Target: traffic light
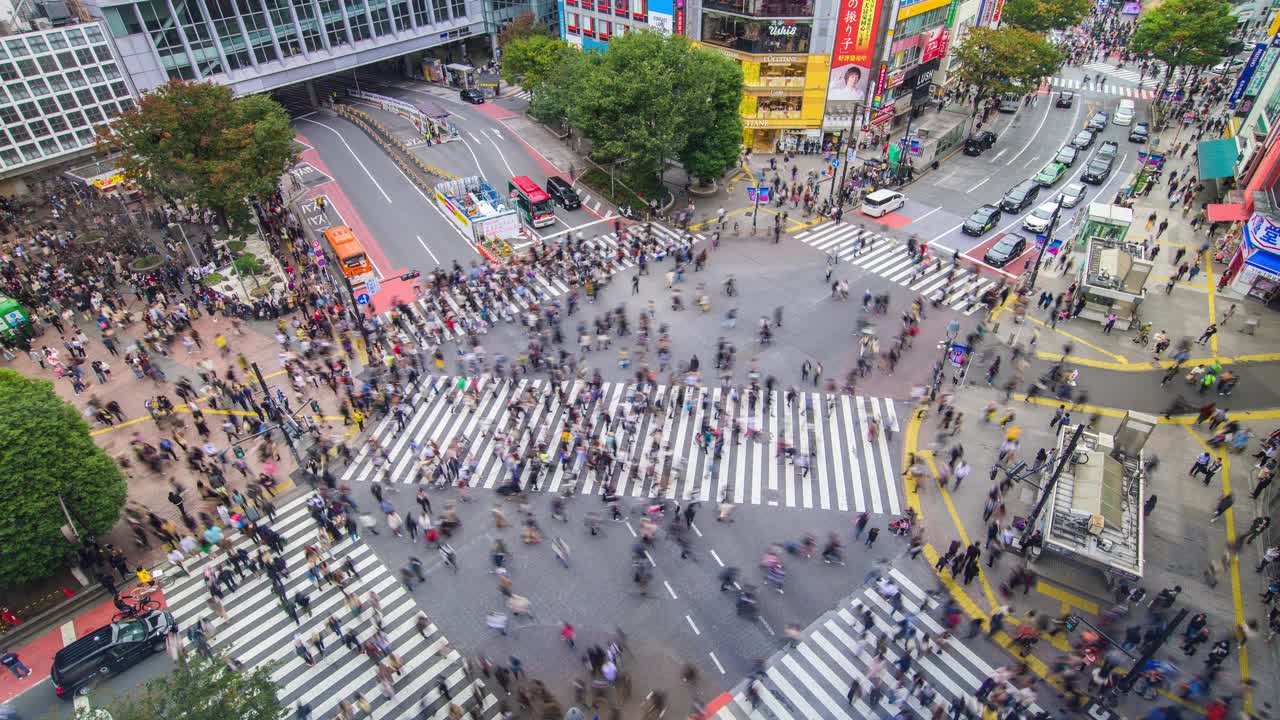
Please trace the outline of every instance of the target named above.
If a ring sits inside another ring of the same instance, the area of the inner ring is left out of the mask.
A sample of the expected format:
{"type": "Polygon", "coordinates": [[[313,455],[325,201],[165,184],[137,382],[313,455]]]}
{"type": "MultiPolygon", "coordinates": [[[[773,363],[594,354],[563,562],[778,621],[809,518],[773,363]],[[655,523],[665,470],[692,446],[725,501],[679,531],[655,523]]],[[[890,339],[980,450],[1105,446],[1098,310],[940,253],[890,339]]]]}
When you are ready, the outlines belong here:
{"type": "Polygon", "coordinates": [[[233,453],[237,459],[242,459],[245,455],[245,451],[238,445],[233,447],[233,453]]]}
{"type": "Polygon", "coordinates": [[[1066,617],[1064,626],[1066,631],[1070,632],[1074,631],[1080,622],[1080,618],[1078,616],[1070,615],[1066,617]]]}
{"type": "Polygon", "coordinates": [[[314,414],[318,415],[322,412],[319,403],[315,399],[310,402],[310,406],[314,414]]]}

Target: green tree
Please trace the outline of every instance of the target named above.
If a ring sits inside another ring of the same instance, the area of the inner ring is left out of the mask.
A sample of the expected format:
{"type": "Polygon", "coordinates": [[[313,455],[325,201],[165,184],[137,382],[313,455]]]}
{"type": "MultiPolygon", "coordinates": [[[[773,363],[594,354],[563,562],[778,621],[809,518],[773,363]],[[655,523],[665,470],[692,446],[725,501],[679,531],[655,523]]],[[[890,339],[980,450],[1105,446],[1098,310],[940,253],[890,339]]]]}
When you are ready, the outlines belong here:
{"type": "Polygon", "coordinates": [[[646,32],[614,38],[604,52],[587,55],[589,81],[580,84],[569,110],[570,123],[592,142],[592,158],[603,163],[619,163],[636,192],[654,192],[668,160],[683,159],[698,165],[690,170],[702,177],[716,177],[735,162],[736,152],[730,157],[724,149],[735,125],[742,92],[742,75],[733,60],[708,50],[695,48],[685,37],[646,32]]]}
{"type": "Polygon", "coordinates": [[[138,106],[101,130],[99,145],[105,151],[120,152],[120,162],[125,175],[145,189],[170,197],[180,198],[214,210],[233,223],[244,224],[250,217],[249,197],[269,195],[277,189],[281,175],[297,161],[292,142],[294,135],[284,108],[263,93],[235,98],[229,88],[219,84],[172,81],[145,95],[138,106]]]}
{"type": "Polygon", "coordinates": [[[1006,0],[1001,16],[1002,23],[1019,27],[1034,32],[1045,32],[1056,29],[1063,29],[1076,26],[1087,16],[1092,4],[1089,0],[1006,0]]]}
{"type": "Polygon", "coordinates": [[[693,54],[689,74],[697,78],[706,98],[705,109],[701,114],[708,116],[709,122],[689,134],[679,158],[688,173],[705,182],[716,180],[739,161],[743,138],[743,127],[739,113],[743,92],[743,77],[741,66],[719,53],[706,51],[698,51],[693,54]]]}
{"type": "Polygon", "coordinates": [[[530,115],[541,122],[551,125],[562,125],[567,122],[571,108],[580,95],[579,88],[588,85],[592,67],[588,62],[586,55],[570,48],[563,52],[531,99],[528,110],[530,115]]]}
{"type": "Polygon", "coordinates": [[[224,720],[230,718],[252,718],[256,720],[281,720],[289,713],[277,697],[277,687],[271,676],[271,666],[268,662],[250,670],[230,671],[222,660],[189,655],[178,661],[171,672],[149,680],[141,688],[112,703],[109,710],[113,720],[224,720]]]}
{"type": "Polygon", "coordinates": [[[536,18],[533,12],[526,12],[517,16],[501,28],[498,34],[498,45],[505,51],[507,44],[513,40],[538,35],[551,37],[551,32],[547,25],[536,18]]]}
{"type": "Polygon", "coordinates": [[[102,535],[114,526],[126,501],[126,482],[115,461],[90,439],[88,425],[73,406],[60,399],[49,381],[29,379],[10,369],[0,369],[0,517],[6,518],[0,525],[0,586],[8,587],[50,576],[74,553],[75,547],[60,531],[66,520],[60,498],[81,534],[102,535]]]}
{"type": "Polygon", "coordinates": [[[502,77],[505,82],[511,85],[518,85],[533,93],[535,97],[555,70],[572,51],[564,41],[543,35],[531,35],[513,40],[503,48],[502,77]]]}
{"type": "Polygon", "coordinates": [[[1232,6],[1225,0],[1166,0],[1140,16],[1129,47],[1135,54],[1151,56],[1165,63],[1166,69],[1157,98],[1157,109],[1172,77],[1181,67],[1201,67],[1210,65],[1219,60],[1229,45],[1231,33],[1237,28],[1237,19],[1232,13],[1232,6]]]}
{"type": "Polygon", "coordinates": [[[1007,93],[1023,94],[1034,90],[1044,78],[1056,71],[1062,61],[1062,53],[1045,39],[1043,35],[1013,26],[1005,26],[998,29],[982,28],[970,28],[953,51],[953,60],[961,66],[953,72],[959,81],[975,89],[978,102],[1007,93]]]}

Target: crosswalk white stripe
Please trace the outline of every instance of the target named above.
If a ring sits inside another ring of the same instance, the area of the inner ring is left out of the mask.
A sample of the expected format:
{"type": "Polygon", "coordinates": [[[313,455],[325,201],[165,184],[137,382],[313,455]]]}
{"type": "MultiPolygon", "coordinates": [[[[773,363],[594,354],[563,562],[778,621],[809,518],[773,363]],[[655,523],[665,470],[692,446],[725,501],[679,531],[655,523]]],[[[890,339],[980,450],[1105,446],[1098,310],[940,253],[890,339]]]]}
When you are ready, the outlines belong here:
{"type": "MultiPolygon", "coordinates": [[[[849,396],[845,395],[839,398],[845,421],[840,430],[847,434],[844,444],[837,441],[836,446],[847,448],[847,452],[843,453],[843,457],[850,464],[852,477],[860,477],[860,468],[857,458],[855,439],[852,434],[857,433],[858,426],[854,423],[849,396]]],[[[854,511],[863,512],[867,509],[861,484],[854,481],[853,485],[854,495],[854,511]]]]}
{"type": "MultiPolygon", "coordinates": [[[[877,442],[881,459],[881,468],[892,468],[889,455],[889,450],[887,438],[889,431],[886,417],[881,413],[880,406],[882,400],[887,406],[892,404],[892,400],[886,399],[869,398],[868,402],[872,410],[872,414],[879,423],[881,429],[878,435],[877,442]]],[[[898,516],[901,512],[896,484],[897,474],[886,470],[884,479],[890,515],[898,516]]],[[[870,466],[874,467],[875,463],[869,462],[870,466]]],[[[873,487],[877,486],[873,482],[873,487]]]]}

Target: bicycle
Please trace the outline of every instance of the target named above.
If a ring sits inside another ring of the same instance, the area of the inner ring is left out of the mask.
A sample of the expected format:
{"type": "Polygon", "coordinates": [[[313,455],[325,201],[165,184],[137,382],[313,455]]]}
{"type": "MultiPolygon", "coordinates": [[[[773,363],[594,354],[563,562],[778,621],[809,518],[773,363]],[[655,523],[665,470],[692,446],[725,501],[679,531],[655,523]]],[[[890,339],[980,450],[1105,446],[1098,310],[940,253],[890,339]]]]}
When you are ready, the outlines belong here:
{"type": "MultiPolygon", "coordinates": [[[[133,607],[129,610],[121,610],[113,616],[112,622],[117,622],[125,620],[136,619],[144,616],[150,612],[161,608],[160,602],[150,597],[156,589],[148,586],[139,586],[130,591],[127,597],[133,601],[133,607]]],[[[120,601],[126,604],[125,596],[121,596],[120,601]]]]}

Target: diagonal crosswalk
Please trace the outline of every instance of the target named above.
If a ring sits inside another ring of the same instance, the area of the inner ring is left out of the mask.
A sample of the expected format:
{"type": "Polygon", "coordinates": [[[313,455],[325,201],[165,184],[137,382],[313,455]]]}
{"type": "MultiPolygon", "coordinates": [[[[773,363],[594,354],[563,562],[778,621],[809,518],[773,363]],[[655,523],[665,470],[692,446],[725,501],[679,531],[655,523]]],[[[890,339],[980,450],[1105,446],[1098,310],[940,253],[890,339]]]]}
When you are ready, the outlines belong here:
{"type": "MultiPolygon", "coordinates": [[[[305,504],[315,495],[307,493],[283,503],[269,525],[286,541],[284,557],[291,572],[285,582],[290,598],[303,589],[309,594],[313,614],[301,616],[301,624],[295,624],[279,606],[265,574],[250,574],[222,599],[228,615],[224,620],[205,604],[210,596],[201,577],[206,568],[227,564],[221,552],[186,562],[186,573],[174,579],[164,592],[167,606],[184,632],[203,618],[211,620],[216,632],[209,644],[249,667],[270,663],[281,701],[291,707],[305,702],[311,705],[315,717],[331,718],[340,700],[353,701],[358,692],[371,702],[373,720],[419,718],[446,719],[450,700],[441,694],[440,682],[447,686],[453,702],[467,709],[480,701],[485,719],[498,716],[497,699],[466,675],[463,659],[433,623],[419,633],[416,621],[418,610],[412,597],[367,544],[343,539],[332,547],[327,561],[336,569],[350,560],[356,570],[356,579],[345,589],[366,602],[373,592],[378,595],[384,630],[394,652],[404,665],[394,681],[394,693],[389,699],[380,692],[374,663],[363,654],[351,651],[331,631],[325,634],[326,651],[311,668],[294,652],[292,639],[295,632],[305,640],[324,627],[331,613],[362,642],[376,634],[373,611],[356,614],[347,609],[343,593],[331,583],[317,589],[306,575],[305,547],[317,543],[318,527],[305,504]]],[[[253,552],[254,542],[240,535],[233,544],[253,552]]]]}
{"type": "Polygon", "coordinates": [[[1127,87],[1109,84],[1104,84],[1100,89],[1096,84],[1084,85],[1080,79],[1052,77],[1047,80],[1050,87],[1072,90],[1077,90],[1099,94],[1138,99],[1150,99],[1155,97],[1155,90],[1151,89],[1127,87]]]}
{"type": "Polygon", "coordinates": [[[1130,82],[1141,87],[1154,87],[1160,83],[1156,75],[1143,75],[1140,70],[1118,68],[1103,62],[1093,62],[1083,65],[1083,69],[1106,74],[1118,79],[1130,82]]]}
{"type": "Polygon", "coordinates": [[[944,304],[969,316],[983,307],[980,301],[982,294],[997,283],[993,278],[970,272],[959,273],[949,286],[946,263],[937,263],[938,270],[917,277],[917,267],[904,244],[898,243],[851,223],[827,222],[795,235],[797,239],[825,253],[835,252],[842,262],[881,276],[931,300],[941,297],[944,304]],[[859,241],[865,241],[866,247],[859,254],[859,241]]]}
{"type": "MultiPolygon", "coordinates": [[[[425,293],[408,306],[416,313],[420,313],[424,324],[438,331],[443,340],[457,342],[466,338],[468,327],[487,329],[500,320],[515,322],[540,306],[569,292],[571,284],[562,277],[539,268],[527,273],[527,283],[517,290],[499,290],[492,300],[482,304],[476,298],[491,291],[472,280],[470,293],[463,293],[454,288],[441,293],[425,293]]],[[[627,254],[614,232],[583,240],[586,249],[603,259],[608,273],[613,275],[636,266],[636,260],[627,254]]],[[[656,240],[672,248],[684,249],[706,238],[701,233],[687,235],[657,223],[650,223],[656,240]]],[[[390,317],[389,311],[379,315],[383,321],[390,317]]]]}
{"type": "MultiPolygon", "coordinates": [[[[732,691],[732,699],[712,717],[716,720],[766,719],[797,720],[822,717],[834,720],[860,718],[933,717],[931,707],[941,702],[944,708],[959,701],[979,708],[974,693],[995,670],[957,637],[949,640],[936,652],[914,650],[904,690],[910,690],[918,675],[923,681],[926,695],[900,691],[892,670],[904,653],[904,643],[893,641],[901,621],[908,616],[918,643],[925,637],[938,639],[945,628],[930,614],[927,595],[898,569],[890,569],[886,580],[854,594],[806,628],[796,645],[770,658],[758,687],[760,704],[752,710],[745,681],[732,691]],[[872,706],[869,693],[875,642],[864,642],[863,608],[870,611],[872,634],[887,639],[883,673],[878,675],[883,696],[872,706]],[[896,610],[884,592],[888,583],[900,593],[901,607],[896,610]],[[847,696],[853,680],[860,684],[861,694],[850,704],[847,696]],[[921,703],[931,693],[932,703],[921,703]]],[[[1040,711],[1033,703],[1031,717],[1040,711]]]]}
{"type": "Polygon", "coordinates": [[[526,456],[550,458],[536,482],[547,491],[599,492],[604,483],[614,482],[620,496],[720,500],[726,492],[733,503],[901,514],[902,502],[888,434],[899,427],[895,407],[891,399],[798,391],[790,398],[781,390],[757,401],[721,387],[650,385],[643,389],[633,384],[568,381],[558,388],[548,378],[499,379],[486,375],[475,378],[435,377],[422,382],[401,428],[394,415],[383,419],[343,474],[342,482],[467,482],[470,487],[495,488],[516,478],[523,484],[533,478],[533,463],[519,461],[532,448],[545,447],[545,453],[531,452],[526,456]],[[598,462],[592,470],[589,450],[593,446],[614,457],[607,470],[598,462]],[[419,460],[431,444],[452,457],[423,464],[419,460]],[[794,451],[779,457],[779,439],[794,451]],[[723,421],[725,430],[718,436],[712,431],[723,421]],[[756,440],[747,438],[753,428],[760,432],[756,440]]]}

